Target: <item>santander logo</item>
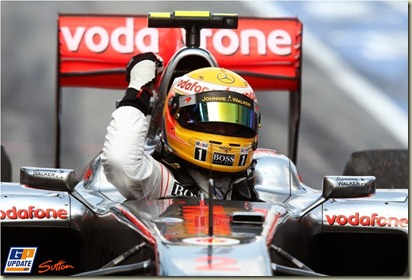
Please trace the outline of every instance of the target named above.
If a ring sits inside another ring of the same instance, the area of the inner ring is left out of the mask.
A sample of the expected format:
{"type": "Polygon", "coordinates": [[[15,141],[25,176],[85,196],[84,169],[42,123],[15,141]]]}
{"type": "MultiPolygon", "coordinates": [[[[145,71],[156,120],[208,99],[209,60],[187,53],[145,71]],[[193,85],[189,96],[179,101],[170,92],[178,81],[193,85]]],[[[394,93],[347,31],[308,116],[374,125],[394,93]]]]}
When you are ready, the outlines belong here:
{"type": "MultiPolygon", "coordinates": [[[[126,54],[150,51],[159,52],[160,33],[158,29],[146,27],[146,21],[138,20],[132,17],[124,18],[124,24],[114,23],[107,23],[111,18],[106,18],[96,19],[95,25],[77,25],[74,20],[60,27],[62,41],[70,52],[77,52],[81,46],[85,46],[90,52],[99,53],[106,51],[109,47],[120,54],[126,54]],[[118,27],[113,28],[113,25],[118,27]]],[[[292,53],[293,45],[292,37],[286,30],[280,29],[275,29],[265,32],[259,28],[248,28],[246,27],[240,30],[220,29],[222,30],[202,29],[201,34],[202,48],[210,49],[214,49],[217,54],[227,56],[237,54],[248,55],[255,54],[263,56],[270,54],[270,53],[278,56],[287,56],[292,53]]],[[[186,39],[182,28],[182,40],[186,39]]],[[[164,35],[161,39],[167,41],[164,35]]]]}

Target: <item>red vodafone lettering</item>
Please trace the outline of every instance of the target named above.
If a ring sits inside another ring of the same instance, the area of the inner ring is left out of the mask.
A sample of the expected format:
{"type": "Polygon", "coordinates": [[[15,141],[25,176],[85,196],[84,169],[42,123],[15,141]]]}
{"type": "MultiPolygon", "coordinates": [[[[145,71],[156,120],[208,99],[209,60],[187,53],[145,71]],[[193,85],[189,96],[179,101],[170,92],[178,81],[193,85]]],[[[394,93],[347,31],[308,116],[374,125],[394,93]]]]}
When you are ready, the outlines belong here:
{"type": "Polygon", "coordinates": [[[6,219],[14,220],[21,219],[25,220],[26,219],[68,219],[68,214],[65,209],[61,209],[45,208],[47,209],[35,208],[34,206],[30,206],[26,209],[18,209],[14,206],[6,211],[0,210],[0,214],[1,220],[6,219]]]}
{"type": "MultiPolygon", "coordinates": [[[[184,92],[193,94],[194,93],[199,93],[208,91],[212,90],[216,90],[235,91],[244,95],[249,98],[253,100],[256,100],[256,96],[253,90],[249,88],[236,88],[224,87],[214,86],[217,88],[211,88],[206,85],[210,85],[208,84],[202,84],[202,83],[192,79],[188,78],[184,78],[180,80],[179,81],[174,87],[178,90],[184,91],[184,92]]],[[[258,107],[254,109],[258,110],[258,107]]]]}
{"type": "Polygon", "coordinates": [[[196,81],[194,81],[190,79],[182,79],[177,83],[176,87],[182,89],[183,90],[194,92],[196,93],[208,91],[210,90],[209,88],[201,85],[196,81]]]}
{"type": "Polygon", "coordinates": [[[372,213],[371,215],[364,215],[362,216],[357,212],[353,215],[348,216],[344,215],[326,215],[326,219],[329,225],[338,225],[343,226],[347,225],[356,226],[369,226],[390,227],[408,227],[408,219],[406,218],[388,217],[380,216],[376,213],[372,213]]]}

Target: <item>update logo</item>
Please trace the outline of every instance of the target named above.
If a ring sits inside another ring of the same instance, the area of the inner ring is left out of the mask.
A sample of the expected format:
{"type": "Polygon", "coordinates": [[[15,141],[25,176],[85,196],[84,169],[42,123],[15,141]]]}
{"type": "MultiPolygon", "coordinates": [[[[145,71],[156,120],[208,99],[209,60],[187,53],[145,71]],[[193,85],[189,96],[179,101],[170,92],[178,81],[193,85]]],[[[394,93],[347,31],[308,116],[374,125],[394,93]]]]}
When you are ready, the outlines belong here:
{"type": "Polygon", "coordinates": [[[34,262],[35,254],[36,256],[37,247],[11,247],[9,253],[5,266],[4,273],[30,273],[34,262]]]}

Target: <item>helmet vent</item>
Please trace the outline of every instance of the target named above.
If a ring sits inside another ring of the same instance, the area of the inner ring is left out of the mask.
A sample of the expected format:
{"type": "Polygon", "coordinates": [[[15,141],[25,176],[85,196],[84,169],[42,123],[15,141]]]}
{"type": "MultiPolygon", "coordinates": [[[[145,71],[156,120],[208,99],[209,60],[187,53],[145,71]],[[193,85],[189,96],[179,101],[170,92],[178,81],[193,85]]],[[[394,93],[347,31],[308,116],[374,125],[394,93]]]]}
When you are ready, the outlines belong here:
{"type": "Polygon", "coordinates": [[[214,144],[222,145],[222,142],[214,141],[210,140],[209,143],[214,144]]]}
{"type": "Polygon", "coordinates": [[[229,146],[238,147],[240,147],[240,144],[236,144],[230,143],[229,146]]]}

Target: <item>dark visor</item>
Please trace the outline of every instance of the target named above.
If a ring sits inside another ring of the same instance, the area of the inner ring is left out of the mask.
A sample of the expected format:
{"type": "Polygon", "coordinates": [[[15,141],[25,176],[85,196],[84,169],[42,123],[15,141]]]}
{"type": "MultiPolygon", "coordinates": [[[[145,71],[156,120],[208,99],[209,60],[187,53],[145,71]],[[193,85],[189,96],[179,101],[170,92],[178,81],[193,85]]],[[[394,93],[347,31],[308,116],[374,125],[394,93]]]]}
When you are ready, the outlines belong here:
{"type": "MultiPolygon", "coordinates": [[[[210,91],[191,96],[178,96],[178,122],[184,127],[200,126],[205,123],[225,123],[239,125],[248,128],[253,131],[254,134],[257,134],[260,114],[258,105],[251,99],[243,95],[236,92],[222,91],[210,91]]],[[[213,128],[210,132],[214,133],[213,128]]]]}

